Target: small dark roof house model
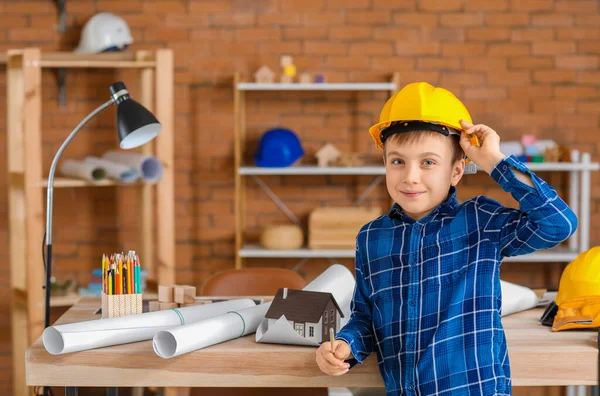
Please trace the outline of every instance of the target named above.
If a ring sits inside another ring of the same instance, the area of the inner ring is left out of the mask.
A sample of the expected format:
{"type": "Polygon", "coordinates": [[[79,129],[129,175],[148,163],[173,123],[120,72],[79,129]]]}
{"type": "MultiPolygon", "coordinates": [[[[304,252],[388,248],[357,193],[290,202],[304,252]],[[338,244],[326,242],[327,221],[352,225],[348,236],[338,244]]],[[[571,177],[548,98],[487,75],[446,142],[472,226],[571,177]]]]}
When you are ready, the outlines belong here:
{"type": "Polygon", "coordinates": [[[339,330],[340,319],[345,316],[331,293],[280,288],[275,296],[265,316],[267,319],[276,320],[284,316],[292,325],[299,334],[307,338],[315,340],[317,342],[329,341],[329,328],[333,327],[336,334],[339,330]]]}

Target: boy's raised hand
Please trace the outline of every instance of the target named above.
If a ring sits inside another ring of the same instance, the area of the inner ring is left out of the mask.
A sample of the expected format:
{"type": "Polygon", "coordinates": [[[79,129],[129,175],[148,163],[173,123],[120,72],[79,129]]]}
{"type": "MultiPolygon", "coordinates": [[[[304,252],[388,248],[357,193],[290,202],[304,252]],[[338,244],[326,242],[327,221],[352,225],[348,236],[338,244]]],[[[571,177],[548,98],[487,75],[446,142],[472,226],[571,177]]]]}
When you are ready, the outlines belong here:
{"type": "Polygon", "coordinates": [[[334,340],[334,350],[332,353],[330,342],[323,342],[316,352],[316,361],[320,369],[326,374],[332,376],[337,376],[345,374],[349,371],[349,364],[344,361],[346,359],[352,354],[349,346],[344,340],[334,340]]]}
{"type": "Polygon", "coordinates": [[[466,155],[470,159],[477,165],[486,171],[488,174],[492,172],[497,163],[506,157],[500,152],[500,139],[498,134],[488,126],[481,124],[474,125],[464,120],[459,121],[465,132],[461,135],[460,144],[466,155]],[[467,136],[473,134],[479,139],[479,146],[473,145],[467,136]]]}

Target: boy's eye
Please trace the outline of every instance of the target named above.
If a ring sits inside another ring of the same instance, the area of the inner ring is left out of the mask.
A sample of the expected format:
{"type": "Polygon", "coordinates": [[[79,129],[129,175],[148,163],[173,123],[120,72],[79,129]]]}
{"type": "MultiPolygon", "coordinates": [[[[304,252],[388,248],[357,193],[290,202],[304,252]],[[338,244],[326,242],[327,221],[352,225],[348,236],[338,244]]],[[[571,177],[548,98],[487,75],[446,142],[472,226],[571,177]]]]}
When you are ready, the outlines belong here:
{"type": "Polygon", "coordinates": [[[424,165],[429,166],[435,165],[435,162],[432,160],[424,160],[423,163],[424,165]]]}
{"type": "Polygon", "coordinates": [[[395,165],[402,164],[404,161],[400,159],[392,159],[391,163],[395,165]]]}

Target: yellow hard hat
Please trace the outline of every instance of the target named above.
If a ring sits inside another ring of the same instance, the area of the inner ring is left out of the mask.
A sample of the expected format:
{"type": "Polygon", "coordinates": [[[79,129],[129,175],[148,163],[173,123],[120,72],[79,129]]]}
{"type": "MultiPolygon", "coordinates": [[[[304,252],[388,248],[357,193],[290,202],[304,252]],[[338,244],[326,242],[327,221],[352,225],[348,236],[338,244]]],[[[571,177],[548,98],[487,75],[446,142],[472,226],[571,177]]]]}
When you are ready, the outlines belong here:
{"type": "Polygon", "coordinates": [[[416,82],[407,85],[398,92],[388,99],[381,112],[379,122],[368,130],[379,148],[383,149],[383,144],[381,138],[381,132],[395,121],[419,121],[440,124],[460,131],[464,130],[458,122],[462,119],[472,123],[471,117],[467,109],[457,97],[449,91],[443,88],[433,86],[425,82],[416,82]]]}
{"type": "Polygon", "coordinates": [[[559,306],[564,303],[583,297],[596,296],[600,296],[600,246],[596,246],[586,251],[581,253],[571,262],[566,267],[561,276],[559,287],[555,302],[559,306]]]}

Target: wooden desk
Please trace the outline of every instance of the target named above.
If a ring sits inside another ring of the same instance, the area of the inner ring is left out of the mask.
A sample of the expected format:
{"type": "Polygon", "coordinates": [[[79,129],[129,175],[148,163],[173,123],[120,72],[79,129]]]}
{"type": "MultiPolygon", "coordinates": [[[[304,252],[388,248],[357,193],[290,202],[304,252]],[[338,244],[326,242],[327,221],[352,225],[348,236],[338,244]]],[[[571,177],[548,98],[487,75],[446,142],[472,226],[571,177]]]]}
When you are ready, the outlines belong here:
{"type": "MultiPolygon", "coordinates": [[[[43,385],[71,387],[126,387],[145,386],[168,387],[222,387],[383,387],[382,381],[377,366],[376,355],[370,356],[363,365],[359,365],[342,377],[329,377],[320,372],[315,362],[315,348],[272,344],[257,344],[254,334],[167,360],[158,357],[153,351],[150,341],[54,356],[47,353],[40,338],[26,351],[26,381],[29,386],[43,385]]],[[[507,316],[503,321],[506,331],[514,386],[539,385],[598,385],[598,333],[594,331],[569,331],[553,333],[537,321],[543,312],[540,308],[507,316]]],[[[94,319],[93,311],[100,306],[99,299],[84,298],[62,316],[56,324],[94,319]]]]}

